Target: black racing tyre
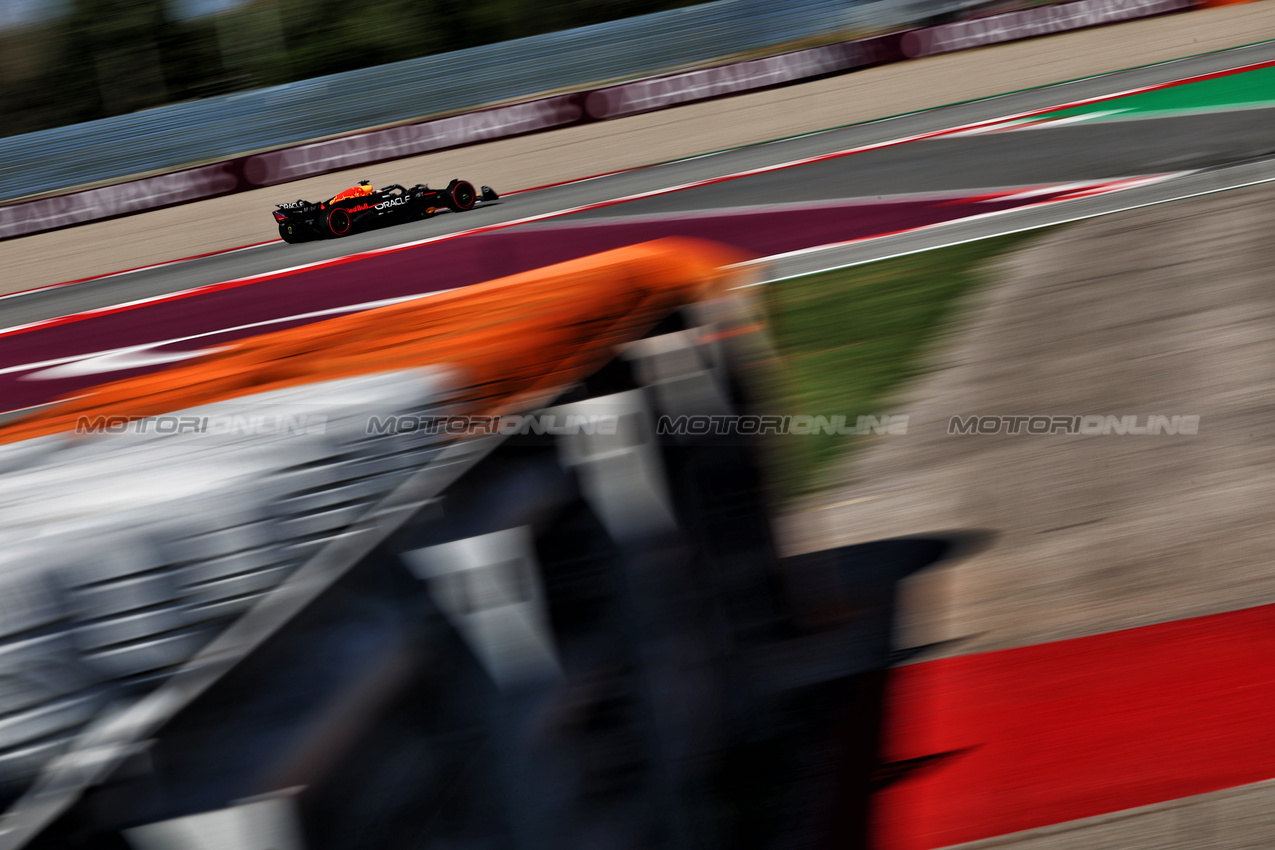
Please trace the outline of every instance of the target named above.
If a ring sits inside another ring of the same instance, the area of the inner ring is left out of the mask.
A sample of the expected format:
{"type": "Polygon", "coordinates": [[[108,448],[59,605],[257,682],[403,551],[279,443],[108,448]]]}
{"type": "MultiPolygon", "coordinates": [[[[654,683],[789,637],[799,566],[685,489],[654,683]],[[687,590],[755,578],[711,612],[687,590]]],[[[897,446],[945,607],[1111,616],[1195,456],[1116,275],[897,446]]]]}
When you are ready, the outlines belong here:
{"type": "Polygon", "coordinates": [[[281,223],[278,228],[280,236],[286,243],[295,244],[306,241],[305,235],[302,232],[300,227],[295,224],[289,223],[281,223]]]}
{"type": "Polygon", "coordinates": [[[452,210],[457,212],[471,210],[476,204],[477,196],[472,184],[462,180],[454,180],[445,191],[444,203],[452,210]]]}
{"type": "Polygon", "coordinates": [[[333,237],[340,237],[346,235],[350,232],[352,225],[352,221],[348,212],[344,208],[336,207],[329,210],[324,219],[327,232],[333,237]]]}

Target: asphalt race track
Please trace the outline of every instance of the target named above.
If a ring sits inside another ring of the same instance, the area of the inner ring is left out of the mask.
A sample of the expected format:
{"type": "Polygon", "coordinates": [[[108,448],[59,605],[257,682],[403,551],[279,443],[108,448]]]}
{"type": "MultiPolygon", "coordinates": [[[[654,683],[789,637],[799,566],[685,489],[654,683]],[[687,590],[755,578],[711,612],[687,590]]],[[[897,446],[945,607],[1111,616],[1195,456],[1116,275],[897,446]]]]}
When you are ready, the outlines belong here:
{"type": "Polygon", "coordinates": [[[1213,167],[1275,154],[1275,108],[1210,115],[1137,120],[922,141],[705,186],[693,190],[632,201],[621,206],[577,214],[574,218],[624,214],[673,214],[695,209],[988,188],[1105,179],[1213,167]]]}
{"type": "MultiPolygon", "coordinates": [[[[1109,122],[997,134],[918,141],[629,202],[577,214],[577,219],[954,190],[967,190],[1129,176],[1212,167],[1275,154],[1275,111],[1260,110],[1109,122]]],[[[879,144],[1140,87],[1275,59],[1275,43],[1258,45],[775,142],[515,195],[492,207],[330,241],[293,246],[277,242],[242,251],[5,299],[3,325],[9,327],[59,316],[467,230],[535,218],[592,205],[860,147],[879,144]]],[[[274,236],[267,208],[261,211],[263,240],[274,236]]],[[[296,200],[281,193],[280,202],[296,200]]]]}

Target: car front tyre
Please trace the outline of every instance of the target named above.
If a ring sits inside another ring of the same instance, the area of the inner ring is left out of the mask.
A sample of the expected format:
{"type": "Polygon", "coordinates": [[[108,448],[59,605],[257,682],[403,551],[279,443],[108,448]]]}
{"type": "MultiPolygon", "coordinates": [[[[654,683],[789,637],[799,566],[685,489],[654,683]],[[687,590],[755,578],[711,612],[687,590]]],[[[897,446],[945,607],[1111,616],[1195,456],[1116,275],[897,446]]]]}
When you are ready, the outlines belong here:
{"type": "Polygon", "coordinates": [[[477,196],[473,186],[466,181],[454,180],[445,191],[445,203],[452,210],[457,212],[471,210],[476,204],[477,196]]]}

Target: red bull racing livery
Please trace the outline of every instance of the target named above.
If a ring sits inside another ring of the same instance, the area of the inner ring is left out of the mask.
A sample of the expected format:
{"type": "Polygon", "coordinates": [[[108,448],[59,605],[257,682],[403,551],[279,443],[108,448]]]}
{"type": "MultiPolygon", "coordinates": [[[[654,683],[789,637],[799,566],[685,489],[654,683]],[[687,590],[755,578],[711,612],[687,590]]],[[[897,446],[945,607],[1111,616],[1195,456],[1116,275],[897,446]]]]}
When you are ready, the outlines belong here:
{"type": "Polygon", "coordinates": [[[483,186],[479,194],[469,182],[455,179],[445,189],[432,189],[422,183],[408,189],[397,183],[376,191],[367,180],[323,202],[298,201],[278,205],[273,215],[283,240],[289,243],[341,237],[359,230],[423,219],[443,211],[464,212],[483,204],[499,200],[497,193],[488,186],[483,186]]]}

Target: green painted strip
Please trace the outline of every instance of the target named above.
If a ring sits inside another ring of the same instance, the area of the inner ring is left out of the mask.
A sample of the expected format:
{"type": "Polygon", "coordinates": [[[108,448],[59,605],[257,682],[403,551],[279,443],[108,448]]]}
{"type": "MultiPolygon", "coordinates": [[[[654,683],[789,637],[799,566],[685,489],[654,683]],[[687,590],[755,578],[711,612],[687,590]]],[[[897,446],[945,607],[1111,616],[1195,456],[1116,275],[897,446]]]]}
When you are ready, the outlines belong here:
{"type": "Polygon", "coordinates": [[[1117,120],[1253,108],[1275,105],[1275,67],[1267,67],[1241,73],[1126,96],[1118,99],[1033,116],[1032,121],[1054,121],[1067,118],[1090,120],[1117,120]]]}

